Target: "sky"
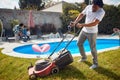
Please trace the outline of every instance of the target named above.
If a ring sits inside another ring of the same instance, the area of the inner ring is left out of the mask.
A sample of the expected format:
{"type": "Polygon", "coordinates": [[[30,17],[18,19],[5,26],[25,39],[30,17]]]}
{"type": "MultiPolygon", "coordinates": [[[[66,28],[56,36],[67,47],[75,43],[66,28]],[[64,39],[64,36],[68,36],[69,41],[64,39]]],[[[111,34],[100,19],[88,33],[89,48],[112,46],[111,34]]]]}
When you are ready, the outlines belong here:
{"type": "MultiPolygon", "coordinates": [[[[0,8],[14,9],[14,7],[19,8],[18,1],[20,0],[0,0],[0,8]]],[[[104,0],[102,1],[106,4],[111,4],[116,5],[120,4],[120,0],[104,0]]],[[[65,0],[63,1],[69,2],[74,2],[72,3],[77,2],[83,2],[85,0],[65,0]]],[[[55,1],[61,1],[63,0],[52,0],[55,1]]]]}

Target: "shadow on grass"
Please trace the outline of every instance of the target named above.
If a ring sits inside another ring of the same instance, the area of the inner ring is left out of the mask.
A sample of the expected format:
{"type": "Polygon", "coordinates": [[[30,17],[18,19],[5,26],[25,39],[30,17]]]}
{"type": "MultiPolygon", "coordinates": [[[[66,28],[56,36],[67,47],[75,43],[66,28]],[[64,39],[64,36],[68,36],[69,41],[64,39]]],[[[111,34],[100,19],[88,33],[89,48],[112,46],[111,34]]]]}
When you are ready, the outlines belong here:
{"type": "Polygon", "coordinates": [[[89,66],[91,66],[93,64],[87,61],[83,62],[89,66]]]}
{"type": "MultiPolygon", "coordinates": [[[[94,70],[100,74],[104,75],[114,80],[120,80],[120,76],[113,72],[109,69],[104,68],[100,66],[98,68],[94,69],[94,70]]],[[[87,61],[86,61],[85,63],[89,66],[93,65],[89,62],[87,61]]]]}
{"type": "Polygon", "coordinates": [[[53,79],[61,80],[61,79],[64,80],[74,79],[77,80],[86,80],[86,78],[84,74],[78,69],[75,67],[71,65],[67,66],[64,68],[59,70],[61,71],[57,74],[54,74],[49,76],[45,78],[41,78],[45,80],[48,79],[49,79],[52,80],[50,79],[55,80],[53,79]],[[57,79],[57,78],[58,78],[59,79],[57,79]]]}
{"type": "Polygon", "coordinates": [[[72,77],[72,78],[80,80],[81,79],[86,79],[85,75],[78,69],[75,67],[71,65],[68,66],[61,71],[63,73],[67,73],[63,75],[66,75],[61,77],[64,79],[68,79],[66,78],[70,77],[68,78],[72,77]]]}
{"type": "Polygon", "coordinates": [[[94,70],[100,74],[102,74],[106,76],[115,80],[120,80],[120,76],[119,76],[115,73],[108,69],[104,68],[100,66],[98,68],[94,69],[94,70]]]}

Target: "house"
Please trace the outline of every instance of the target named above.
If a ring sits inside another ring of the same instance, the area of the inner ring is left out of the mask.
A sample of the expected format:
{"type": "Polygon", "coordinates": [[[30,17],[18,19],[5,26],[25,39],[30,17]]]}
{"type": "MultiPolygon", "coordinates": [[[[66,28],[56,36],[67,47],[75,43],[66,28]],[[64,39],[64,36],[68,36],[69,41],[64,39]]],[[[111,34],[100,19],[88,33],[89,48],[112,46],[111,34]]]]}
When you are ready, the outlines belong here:
{"type": "Polygon", "coordinates": [[[64,1],[61,2],[57,2],[59,3],[54,4],[51,6],[42,10],[42,11],[47,12],[56,12],[63,13],[63,8],[62,10],[63,4],[64,1]]]}

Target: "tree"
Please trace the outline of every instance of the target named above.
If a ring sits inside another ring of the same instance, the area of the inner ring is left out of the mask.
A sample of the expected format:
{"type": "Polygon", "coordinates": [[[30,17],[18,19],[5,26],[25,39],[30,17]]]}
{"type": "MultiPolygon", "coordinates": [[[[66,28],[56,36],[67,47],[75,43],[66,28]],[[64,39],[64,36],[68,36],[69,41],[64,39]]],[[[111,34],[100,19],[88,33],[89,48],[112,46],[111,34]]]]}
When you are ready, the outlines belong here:
{"type": "Polygon", "coordinates": [[[0,35],[1,33],[0,38],[2,34],[2,20],[0,18],[0,35]]]}
{"type": "Polygon", "coordinates": [[[84,1],[88,6],[89,4],[89,0],[84,0],[84,1]]]}
{"type": "Polygon", "coordinates": [[[43,0],[19,0],[19,3],[20,9],[24,9],[28,10],[32,9],[37,10],[43,9],[45,4],[45,3],[41,1],[43,0]]]}
{"type": "Polygon", "coordinates": [[[10,21],[11,26],[13,29],[14,26],[19,24],[19,20],[15,19],[14,19],[10,21]]]}
{"type": "MultiPolygon", "coordinates": [[[[76,20],[75,19],[82,10],[82,8],[80,4],[78,3],[75,4],[69,3],[64,2],[63,5],[63,13],[61,17],[62,25],[62,32],[66,32],[67,30],[67,26],[69,25],[70,21],[76,20]]],[[[75,29],[71,30],[74,31],[74,30],[75,29]]]]}
{"type": "Polygon", "coordinates": [[[104,8],[105,12],[106,12],[104,17],[102,21],[99,26],[99,33],[106,34],[112,34],[113,32],[113,28],[115,27],[120,28],[120,19],[119,21],[120,17],[120,13],[119,8],[113,5],[105,5],[104,8]]]}

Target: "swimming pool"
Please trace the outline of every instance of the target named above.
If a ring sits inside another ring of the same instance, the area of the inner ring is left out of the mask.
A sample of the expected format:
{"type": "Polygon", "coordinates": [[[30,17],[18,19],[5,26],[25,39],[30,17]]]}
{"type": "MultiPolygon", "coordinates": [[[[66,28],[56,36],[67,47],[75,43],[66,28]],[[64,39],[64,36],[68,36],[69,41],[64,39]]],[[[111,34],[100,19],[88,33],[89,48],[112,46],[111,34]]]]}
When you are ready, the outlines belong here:
{"type": "MultiPolygon", "coordinates": [[[[37,55],[50,55],[58,44],[60,43],[58,42],[50,42],[52,43],[47,43],[48,44],[50,45],[50,50],[49,51],[44,53],[36,52],[32,49],[32,46],[33,44],[21,46],[14,48],[13,51],[21,54],[37,55]]],[[[100,50],[114,47],[119,46],[119,40],[115,39],[97,39],[97,50],[100,50]]],[[[74,40],[74,42],[73,40],[67,48],[72,54],[78,54],[79,52],[78,47],[76,43],[76,40],[74,40]]],[[[55,52],[57,52],[63,48],[65,47],[68,42],[69,41],[64,41],[58,48],[55,52]]],[[[91,51],[90,50],[89,44],[87,40],[86,40],[84,44],[85,50],[87,52],[91,51]]],[[[40,46],[44,44],[47,44],[45,43],[43,43],[41,44],[38,45],[40,46]]]]}

